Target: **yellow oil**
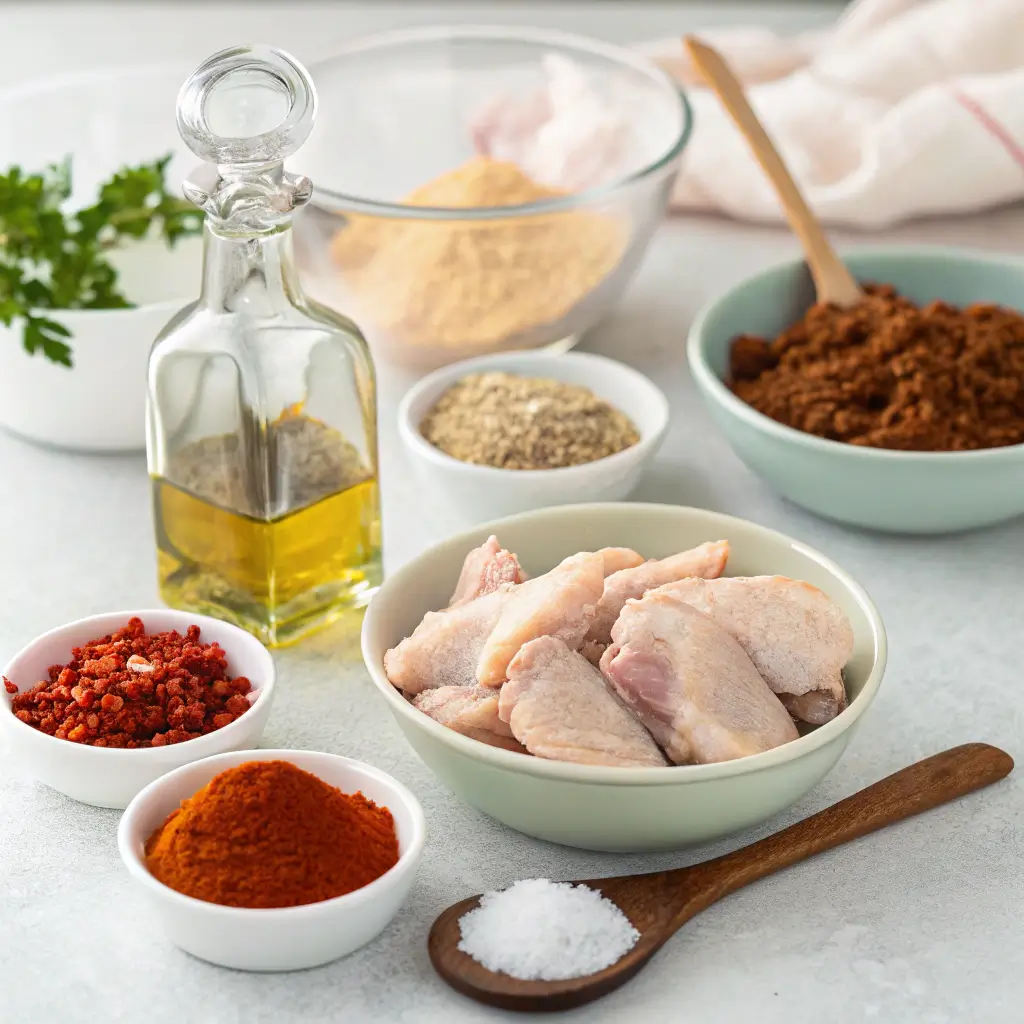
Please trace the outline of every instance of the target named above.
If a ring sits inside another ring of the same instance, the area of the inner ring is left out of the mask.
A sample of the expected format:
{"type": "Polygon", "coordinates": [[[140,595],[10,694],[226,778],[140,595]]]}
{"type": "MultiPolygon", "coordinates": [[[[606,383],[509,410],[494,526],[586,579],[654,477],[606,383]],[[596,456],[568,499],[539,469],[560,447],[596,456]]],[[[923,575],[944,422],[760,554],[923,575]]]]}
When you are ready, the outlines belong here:
{"type": "Polygon", "coordinates": [[[168,605],[218,617],[245,628],[269,646],[284,646],[354,609],[364,607],[381,582],[381,559],[378,487],[374,478],[367,479],[275,519],[262,520],[232,511],[159,478],[153,481],[161,597],[168,605]]]}

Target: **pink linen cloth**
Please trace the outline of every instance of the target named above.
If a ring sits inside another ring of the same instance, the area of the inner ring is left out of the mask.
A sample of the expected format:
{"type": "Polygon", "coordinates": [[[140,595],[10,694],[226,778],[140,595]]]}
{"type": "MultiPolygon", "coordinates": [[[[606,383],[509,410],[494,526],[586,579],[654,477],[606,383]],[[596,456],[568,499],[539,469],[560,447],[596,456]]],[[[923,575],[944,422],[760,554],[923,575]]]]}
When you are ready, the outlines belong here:
{"type": "MultiPolygon", "coordinates": [[[[1024,197],[1024,0],[856,0],[830,30],[785,37],[755,27],[694,33],[721,52],[748,86],[750,100],[820,216],[828,222],[874,229],[916,216],[975,211],[1024,197]]],[[[697,120],[672,199],[673,210],[716,211],[751,221],[774,222],[783,219],[777,200],[732,122],[689,64],[681,39],[654,42],[639,47],[687,87],[697,120]]]]}

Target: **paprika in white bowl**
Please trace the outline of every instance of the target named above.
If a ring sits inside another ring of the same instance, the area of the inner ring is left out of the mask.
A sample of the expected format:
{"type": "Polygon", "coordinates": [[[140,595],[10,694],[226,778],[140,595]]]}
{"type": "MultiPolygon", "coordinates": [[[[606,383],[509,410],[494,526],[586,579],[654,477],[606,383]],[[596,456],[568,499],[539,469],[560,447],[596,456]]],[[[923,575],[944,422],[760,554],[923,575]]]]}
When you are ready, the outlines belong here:
{"type": "Polygon", "coordinates": [[[317,966],[350,954],[376,937],[392,920],[410,893],[426,841],[423,809],[409,790],[387,774],[367,764],[329,753],[272,749],[231,752],[195,762],[158,779],[139,794],[126,809],[118,830],[118,849],[133,879],[141,886],[170,941],[193,956],[229,968],[263,972],[297,970],[317,966]],[[232,893],[230,856],[240,854],[251,875],[235,902],[257,905],[226,905],[179,892],[153,874],[155,849],[174,860],[173,845],[154,835],[172,825],[175,812],[184,815],[211,795],[219,776],[232,785],[220,784],[221,807],[208,803],[208,860],[198,869],[211,875],[203,884],[193,869],[187,875],[204,895],[232,893]],[[382,864],[392,864],[372,880],[336,897],[302,902],[319,892],[294,868],[326,843],[340,846],[350,862],[335,857],[329,873],[334,879],[362,880],[373,875],[382,864]],[[296,779],[306,773],[315,777],[272,797],[267,763],[293,765],[302,772],[275,773],[296,779]],[[273,814],[277,802],[288,800],[298,792],[306,798],[284,818],[266,822],[266,831],[252,827],[263,812],[273,814]],[[385,808],[390,816],[397,845],[397,860],[382,859],[380,822],[385,808]],[[294,862],[284,873],[274,869],[276,853],[288,852],[294,862]],[[332,814],[330,804],[352,801],[352,814],[332,814]],[[237,788],[246,779],[236,771],[244,765],[255,783],[251,791],[237,788]],[[252,818],[247,824],[222,818],[232,805],[240,816],[252,818]],[[227,850],[217,845],[217,810],[227,831],[222,838],[227,850]],[[315,791],[333,787],[336,795],[317,800],[315,791]],[[243,836],[236,850],[233,828],[243,836]]]}

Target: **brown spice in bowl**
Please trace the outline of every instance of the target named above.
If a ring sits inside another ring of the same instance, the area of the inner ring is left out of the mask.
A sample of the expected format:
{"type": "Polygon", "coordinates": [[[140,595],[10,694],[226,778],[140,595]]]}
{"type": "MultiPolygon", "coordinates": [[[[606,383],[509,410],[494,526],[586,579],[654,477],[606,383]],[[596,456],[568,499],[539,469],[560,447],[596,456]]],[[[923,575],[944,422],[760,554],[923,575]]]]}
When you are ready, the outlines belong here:
{"type": "Polygon", "coordinates": [[[771,341],[746,335],[734,339],[730,354],[729,383],[735,394],[760,412],[785,425],[823,438],[869,447],[914,451],[960,451],[992,448],[1024,443],[1024,315],[992,304],[975,304],[961,309],[938,300],[920,308],[889,285],[867,285],[864,300],[848,310],[818,303],[800,320],[771,341]]]}

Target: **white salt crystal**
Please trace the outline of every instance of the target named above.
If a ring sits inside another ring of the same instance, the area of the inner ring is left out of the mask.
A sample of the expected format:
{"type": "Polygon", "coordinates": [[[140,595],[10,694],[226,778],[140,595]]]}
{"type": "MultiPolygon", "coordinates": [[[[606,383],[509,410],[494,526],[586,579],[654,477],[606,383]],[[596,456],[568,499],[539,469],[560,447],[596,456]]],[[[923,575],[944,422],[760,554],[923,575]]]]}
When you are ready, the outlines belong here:
{"type": "Polygon", "coordinates": [[[504,891],[487,893],[482,896],[478,907],[463,915],[459,922],[461,937],[458,947],[487,969],[522,980],[561,980],[586,976],[601,970],[616,962],[636,944],[640,935],[619,908],[598,892],[585,886],[553,882],[547,879],[530,879],[517,882],[504,891]]]}

